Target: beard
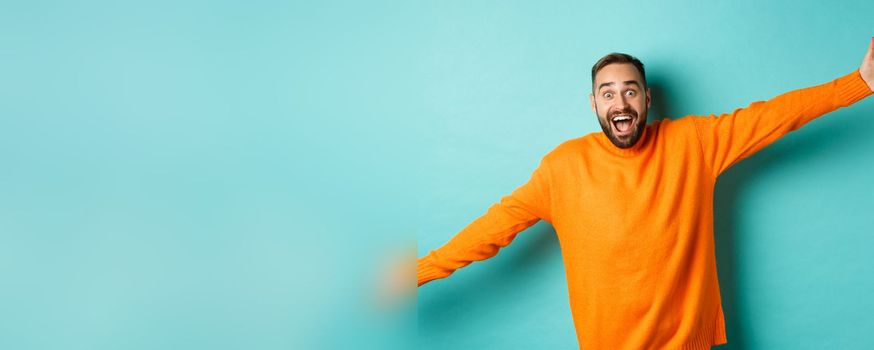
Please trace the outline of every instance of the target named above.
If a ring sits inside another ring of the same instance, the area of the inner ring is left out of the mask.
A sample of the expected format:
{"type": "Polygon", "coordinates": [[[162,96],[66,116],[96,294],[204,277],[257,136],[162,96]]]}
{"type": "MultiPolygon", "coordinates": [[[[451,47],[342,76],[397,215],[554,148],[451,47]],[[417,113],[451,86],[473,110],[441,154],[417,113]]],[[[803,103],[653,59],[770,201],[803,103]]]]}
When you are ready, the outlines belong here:
{"type": "Polygon", "coordinates": [[[617,147],[623,149],[629,148],[635,145],[641,137],[645,128],[647,119],[647,111],[646,107],[640,115],[633,109],[629,106],[623,109],[610,111],[602,118],[596,106],[596,112],[600,124],[603,131],[610,141],[617,147]],[[611,120],[614,116],[624,114],[631,115],[635,123],[629,127],[633,129],[630,135],[620,136],[615,133],[611,120]]]}

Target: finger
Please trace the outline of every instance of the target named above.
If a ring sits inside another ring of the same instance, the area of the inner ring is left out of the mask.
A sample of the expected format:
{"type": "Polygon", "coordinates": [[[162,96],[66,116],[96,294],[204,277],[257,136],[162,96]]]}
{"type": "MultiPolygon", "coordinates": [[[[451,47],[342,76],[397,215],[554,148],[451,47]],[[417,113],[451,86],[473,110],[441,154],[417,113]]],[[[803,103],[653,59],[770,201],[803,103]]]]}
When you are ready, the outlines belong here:
{"type": "Polygon", "coordinates": [[[867,58],[872,59],[874,59],[874,37],[872,37],[869,46],[867,53],[867,58]]]}

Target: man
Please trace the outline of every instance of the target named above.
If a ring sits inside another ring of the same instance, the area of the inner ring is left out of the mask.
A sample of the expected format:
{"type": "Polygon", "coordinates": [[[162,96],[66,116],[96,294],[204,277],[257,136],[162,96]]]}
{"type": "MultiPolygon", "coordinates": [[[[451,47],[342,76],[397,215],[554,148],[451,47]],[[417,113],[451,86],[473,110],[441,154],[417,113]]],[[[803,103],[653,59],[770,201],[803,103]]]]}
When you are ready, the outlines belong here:
{"type": "Polygon", "coordinates": [[[418,286],[449,275],[474,261],[488,259],[513,240],[518,233],[542,219],[553,224],[560,243],[567,276],[570,304],[580,347],[587,349],[705,349],[727,342],[715,261],[712,206],[715,181],[726,169],[823,114],[850,105],[870,95],[874,89],[874,37],[859,69],[828,83],[790,92],[720,116],[687,116],[676,120],[662,119],[646,124],[651,99],[642,62],[626,54],[608,54],[592,67],[592,94],[588,97],[603,131],[566,141],[544,156],[529,181],[495,204],[444,245],[417,260],[418,286]]]}

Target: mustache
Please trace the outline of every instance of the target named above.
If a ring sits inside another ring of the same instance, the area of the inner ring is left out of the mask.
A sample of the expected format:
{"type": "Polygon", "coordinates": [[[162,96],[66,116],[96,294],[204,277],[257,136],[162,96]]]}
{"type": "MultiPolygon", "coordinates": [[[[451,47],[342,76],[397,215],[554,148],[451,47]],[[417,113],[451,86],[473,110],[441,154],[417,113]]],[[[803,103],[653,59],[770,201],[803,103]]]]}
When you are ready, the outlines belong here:
{"type": "Polygon", "coordinates": [[[620,110],[614,110],[609,113],[608,118],[613,119],[611,118],[618,115],[625,114],[630,115],[636,118],[638,117],[638,113],[633,109],[630,107],[626,107],[620,110]]]}

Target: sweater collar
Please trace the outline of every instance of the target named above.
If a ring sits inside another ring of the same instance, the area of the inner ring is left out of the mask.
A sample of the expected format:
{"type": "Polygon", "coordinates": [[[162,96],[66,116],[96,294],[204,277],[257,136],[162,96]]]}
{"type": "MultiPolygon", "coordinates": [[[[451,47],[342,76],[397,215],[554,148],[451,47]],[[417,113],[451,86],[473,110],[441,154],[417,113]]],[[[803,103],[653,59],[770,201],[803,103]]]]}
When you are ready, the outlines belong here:
{"type": "Polygon", "coordinates": [[[603,131],[595,134],[595,138],[602,147],[612,154],[622,157],[631,157],[640,154],[643,150],[647,148],[647,144],[650,143],[650,125],[645,125],[642,135],[636,144],[629,148],[623,149],[615,146],[606,135],[603,131]]]}

